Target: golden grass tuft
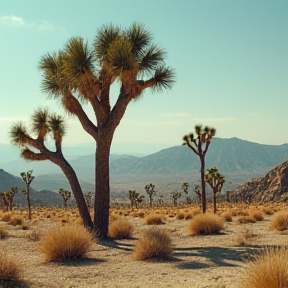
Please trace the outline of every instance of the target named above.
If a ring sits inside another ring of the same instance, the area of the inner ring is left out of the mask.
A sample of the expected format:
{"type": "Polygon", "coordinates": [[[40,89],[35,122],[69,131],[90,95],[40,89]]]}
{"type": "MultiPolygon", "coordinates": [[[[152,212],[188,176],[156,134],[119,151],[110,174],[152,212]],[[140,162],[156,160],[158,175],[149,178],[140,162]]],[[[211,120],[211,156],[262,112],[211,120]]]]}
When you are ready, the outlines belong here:
{"type": "Polygon", "coordinates": [[[11,218],[11,212],[7,212],[3,213],[1,217],[1,221],[5,222],[9,222],[11,218]]]}
{"type": "Polygon", "coordinates": [[[284,211],[280,211],[274,214],[273,219],[271,221],[270,227],[279,231],[287,230],[288,228],[288,211],[282,210],[284,211]]]}
{"type": "Polygon", "coordinates": [[[147,215],[144,219],[144,223],[148,225],[158,225],[165,224],[165,222],[163,220],[163,216],[159,214],[155,214],[154,213],[147,215]]]}
{"type": "Polygon", "coordinates": [[[245,273],[240,281],[240,285],[239,288],[288,288],[288,250],[284,247],[280,248],[270,247],[271,248],[266,248],[260,253],[253,255],[252,258],[246,265],[245,273]]]}
{"type": "MultiPolygon", "coordinates": [[[[22,269],[17,259],[10,256],[4,252],[2,251],[0,251],[0,280],[19,280],[20,277],[22,273],[22,269]]],[[[13,287],[18,287],[16,286],[10,286],[13,287]]],[[[0,286],[1,288],[1,284],[0,286]]]]}
{"type": "Polygon", "coordinates": [[[81,258],[86,256],[86,254],[94,249],[96,240],[93,234],[88,232],[84,227],[80,226],[73,226],[67,225],[63,226],[59,225],[55,225],[54,227],[50,228],[44,236],[40,240],[40,252],[44,253],[47,261],[54,261],[71,260],[81,258]]]}
{"type": "Polygon", "coordinates": [[[9,234],[8,233],[7,227],[3,226],[0,226],[0,239],[4,239],[4,238],[8,237],[9,234]]]}
{"type": "Polygon", "coordinates": [[[262,212],[258,211],[254,211],[249,214],[257,221],[261,221],[264,220],[264,214],[262,212]]]}
{"type": "Polygon", "coordinates": [[[16,226],[19,225],[23,225],[21,224],[25,221],[23,217],[24,216],[16,215],[11,217],[9,222],[7,223],[10,225],[16,226]]]}
{"type": "Polygon", "coordinates": [[[183,211],[179,211],[176,215],[176,219],[179,220],[183,220],[185,217],[185,213],[183,211]]]}
{"type": "Polygon", "coordinates": [[[226,212],[222,212],[220,216],[224,218],[226,222],[232,222],[232,213],[228,211],[224,211],[226,212]]]}
{"type": "Polygon", "coordinates": [[[250,216],[240,216],[237,221],[237,222],[241,224],[252,223],[256,223],[256,221],[254,217],[250,216]]]}
{"type": "Polygon", "coordinates": [[[189,225],[189,231],[190,235],[197,235],[201,234],[205,235],[210,234],[218,234],[220,231],[225,229],[224,226],[225,222],[224,218],[214,214],[210,213],[206,213],[204,214],[200,214],[195,216],[191,221],[189,225]]]}
{"type": "Polygon", "coordinates": [[[131,238],[134,228],[133,226],[127,219],[123,218],[119,218],[119,219],[112,221],[109,226],[108,235],[109,237],[119,239],[124,239],[131,238]]]}
{"type": "Polygon", "coordinates": [[[133,254],[133,257],[137,260],[144,260],[149,259],[155,257],[162,258],[166,258],[171,257],[172,253],[172,241],[168,232],[164,229],[160,229],[154,226],[148,229],[145,229],[140,239],[136,242],[133,254]]]}
{"type": "Polygon", "coordinates": [[[259,234],[255,233],[249,229],[244,229],[246,230],[242,230],[240,234],[237,236],[236,241],[237,245],[240,246],[245,246],[249,245],[256,244],[256,243],[260,236],[259,234]]]}

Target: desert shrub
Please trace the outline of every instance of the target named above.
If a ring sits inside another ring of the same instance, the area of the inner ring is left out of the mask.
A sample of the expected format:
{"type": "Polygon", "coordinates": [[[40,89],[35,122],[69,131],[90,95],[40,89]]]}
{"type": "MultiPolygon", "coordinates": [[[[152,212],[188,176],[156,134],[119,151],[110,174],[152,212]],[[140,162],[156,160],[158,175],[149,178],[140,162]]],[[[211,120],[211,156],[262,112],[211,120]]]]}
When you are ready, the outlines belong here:
{"type": "Polygon", "coordinates": [[[0,239],[3,239],[8,236],[8,231],[6,227],[4,226],[0,226],[0,239]]]}
{"type": "Polygon", "coordinates": [[[259,239],[259,234],[254,233],[249,229],[244,229],[246,230],[242,230],[241,233],[237,236],[236,241],[236,242],[238,246],[242,246],[251,245],[256,243],[257,239],[259,239]]]}
{"type": "Polygon", "coordinates": [[[186,213],[185,214],[184,219],[187,220],[188,220],[192,219],[194,215],[193,216],[193,212],[188,212],[186,213]]]}
{"type": "Polygon", "coordinates": [[[185,217],[185,213],[181,211],[179,211],[176,215],[176,219],[179,220],[183,220],[185,217]]]}
{"type": "Polygon", "coordinates": [[[228,211],[224,211],[226,212],[222,212],[220,216],[224,218],[226,222],[232,222],[232,213],[228,211]]]}
{"type": "Polygon", "coordinates": [[[148,229],[145,229],[140,239],[136,241],[133,257],[138,260],[143,260],[155,257],[164,258],[170,257],[172,254],[172,241],[168,232],[164,229],[160,229],[156,227],[152,227],[148,229]]]}
{"type": "MultiPolygon", "coordinates": [[[[22,273],[22,270],[18,260],[17,259],[10,256],[4,252],[2,251],[0,251],[0,280],[19,280],[20,277],[22,273]]],[[[10,286],[13,287],[17,287],[15,286],[10,286]]],[[[1,284],[0,286],[1,288],[1,284]]]]}
{"type": "Polygon", "coordinates": [[[134,227],[133,226],[129,221],[123,218],[121,218],[111,222],[109,226],[108,235],[109,237],[119,239],[126,239],[131,237],[133,232],[134,227]]]}
{"type": "Polygon", "coordinates": [[[244,278],[240,280],[240,284],[239,288],[288,288],[288,253],[287,248],[273,248],[266,248],[260,253],[254,254],[250,260],[246,265],[245,273],[244,278]]]}
{"type": "Polygon", "coordinates": [[[256,223],[256,221],[254,217],[250,216],[240,216],[237,221],[239,221],[237,222],[241,224],[252,223],[256,223]]]}
{"type": "Polygon", "coordinates": [[[224,226],[225,222],[224,218],[221,217],[217,215],[210,213],[204,213],[206,214],[201,214],[197,215],[192,219],[190,223],[189,228],[190,235],[194,235],[205,234],[203,235],[210,234],[216,234],[220,232],[222,230],[224,230],[224,226]]]}
{"type": "Polygon", "coordinates": [[[148,225],[158,225],[165,224],[165,222],[163,220],[163,216],[162,216],[159,214],[153,214],[155,213],[147,215],[144,219],[144,223],[148,225]]]}
{"type": "Polygon", "coordinates": [[[265,218],[264,217],[263,213],[259,211],[254,211],[256,212],[251,212],[250,215],[257,221],[261,221],[265,218]]]}
{"type": "Polygon", "coordinates": [[[110,214],[109,217],[109,221],[111,222],[119,219],[121,217],[117,214],[113,213],[114,214],[110,214]]]}
{"type": "Polygon", "coordinates": [[[5,222],[9,222],[11,218],[11,213],[9,212],[5,212],[7,213],[3,213],[1,217],[1,221],[5,222]]]}
{"type": "Polygon", "coordinates": [[[271,227],[272,229],[276,229],[280,231],[282,231],[288,229],[288,211],[280,211],[274,214],[272,221],[271,219],[271,227]]]}
{"type": "Polygon", "coordinates": [[[43,233],[38,230],[34,229],[33,229],[28,233],[26,234],[26,238],[33,241],[39,241],[41,237],[42,235],[43,237],[43,233]]]}
{"type": "Polygon", "coordinates": [[[276,212],[275,211],[273,208],[269,207],[265,207],[264,209],[263,207],[263,211],[262,209],[263,213],[265,213],[267,215],[272,215],[276,212]]]}
{"type": "Polygon", "coordinates": [[[17,215],[11,217],[9,222],[7,223],[14,226],[21,225],[24,220],[23,216],[17,215]]]}
{"type": "Polygon", "coordinates": [[[64,226],[56,225],[49,229],[46,234],[41,237],[40,242],[40,251],[45,254],[47,261],[52,261],[71,260],[83,257],[85,257],[87,253],[93,250],[96,239],[93,234],[88,232],[84,227],[80,226],[74,226],[66,225],[64,226]]]}

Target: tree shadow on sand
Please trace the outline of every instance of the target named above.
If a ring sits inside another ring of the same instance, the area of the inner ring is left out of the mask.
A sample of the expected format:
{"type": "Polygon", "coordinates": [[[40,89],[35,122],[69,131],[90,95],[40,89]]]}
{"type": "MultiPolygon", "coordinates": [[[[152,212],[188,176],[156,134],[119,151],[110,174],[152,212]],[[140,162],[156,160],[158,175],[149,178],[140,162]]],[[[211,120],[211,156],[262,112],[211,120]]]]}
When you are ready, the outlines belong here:
{"type": "Polygon", "coordinates": [[[216,266],[221,267],[236,267],[243,263],[246,255],[251,253],[250,249],[254,248],[242,247],[225,248],[223,247],[191,247],[189,248],[175,248],[173,255],[177,257],[181,256],[188,257],[194,256],[198,258],[205,258],[203,262],[195,260],[195,261],[184,261],[176,265],[177,268],[182,269],[200,269],[212,267],[216,266]]]}

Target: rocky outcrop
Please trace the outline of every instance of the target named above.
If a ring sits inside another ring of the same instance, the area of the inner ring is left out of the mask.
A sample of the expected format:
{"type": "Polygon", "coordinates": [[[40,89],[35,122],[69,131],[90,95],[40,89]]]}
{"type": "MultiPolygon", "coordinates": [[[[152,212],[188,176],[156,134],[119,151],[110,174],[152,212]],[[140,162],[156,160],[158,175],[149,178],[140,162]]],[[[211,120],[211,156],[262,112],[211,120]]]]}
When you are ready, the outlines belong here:
{"type": "Polygon", "coordinates": [[[252,179],[248,181],[241,186],[234,190],[229,193],[229,197],[231,201],[243,201],[247,203],[255,202],[262,203],[277,202],[281,202],[288,201],[288,161],[280,165],[279,165],[263,176],[261,177],[252,179]]]}

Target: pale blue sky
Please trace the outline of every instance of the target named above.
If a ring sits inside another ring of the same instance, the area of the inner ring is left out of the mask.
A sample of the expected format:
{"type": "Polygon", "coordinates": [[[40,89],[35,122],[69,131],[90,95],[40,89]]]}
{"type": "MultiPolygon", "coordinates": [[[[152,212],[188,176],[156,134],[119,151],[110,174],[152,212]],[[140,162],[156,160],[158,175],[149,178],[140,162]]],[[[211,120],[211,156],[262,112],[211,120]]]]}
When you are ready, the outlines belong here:
{"type": "MultiPolygon", "coordinates": [[[[41,74],[37,67],[40,57],[47,53],[59,50],[71,36],[82,36],[92,45],[96,30],[104,24],[113,23],[126,28],[134,21],[144,23],[153,33],[155,42],[167,51],[167,65],[175,69],[177,78],[173,91],[153,94],[147,91],[141,100],[130,104],[124,117],[115,134],[114,143],[127,142],[156,143],[164,148],[182,144],[182,136],[194,130],[194,125],[199,123],[216,127],[218,137],[227,138],[236,137],[257,143],[278,145],[288,142],[288,0],[148,0],[144,1],[130,0],[108,0],[104,1],[80,0],[0,0],[0,126],[0,143],[9,143],[8,130],[12,123],[21,119],[26,120],[37,106],[49,106],[53,110],[61,112],[60,106],[40,91],[41,74]]],[[[64,140],[66,144],[89,142],[93,142],[92,138],[84,132],[76,120],[69,120],[69,130],[64,140]]],[[[115,102],[117,95],[117,86],[113,90],[115,102]]]]}

